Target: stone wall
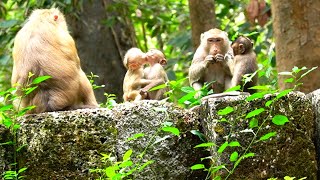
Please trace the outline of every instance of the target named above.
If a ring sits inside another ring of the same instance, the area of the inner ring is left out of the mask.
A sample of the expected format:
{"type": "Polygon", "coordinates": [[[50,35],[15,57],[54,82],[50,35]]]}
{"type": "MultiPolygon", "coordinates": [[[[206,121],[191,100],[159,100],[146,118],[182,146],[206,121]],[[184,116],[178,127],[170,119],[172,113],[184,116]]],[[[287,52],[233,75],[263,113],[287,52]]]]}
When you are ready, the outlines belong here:
{"type": "MultiPolygon", "coordinates": [[[[145,149],[148,144],[165,137],[166,139],[149,147],[141,163],[151,160],[155,162],[133,178],[138,179],[161,179],[166,180],[205,179],[207,172],[201,171],[193,171],[189,168],[194,164],[201,163],[200,159],[209,156],[209,152],[203,148],[193,148],[198,144],[202,143],[198,136],[192,134],[190,130],[198,130],[204,133],[209,141],[214,142],[217,146],[212,148],[210,152],[214,159],[213,165],[219,165],[224,164],[227,168],[232,169],[232,164],[229,159],[232,152],[237,151],[240,155],[246,152],[254,152],[255,156],[244,159],[235,170],[230,179],[264,179],[274,177],[294,176],[298,178],[305,177],[312,180],[317,178],[317,158],[314,142],[319,142],[315,133],[318,126],[319,112],[319,97],[320,91],[316,91],[308,95],[298,92],[291,93],[277,101],[270,110],[257,116],[258,124],[264,123],[254,140],[256,129],[250,130],[249,125],[249,119],[244,118],[247,113],[258,108],[265,107],[265,102],[273,97],[267,94],[263,100],[245,101],[246,96],[229,96],[209,99],[204,101],[199,107],[189,110],[180,108],[172,104],[159,101],[143,101],[136,103],[125,103],[117,105],[111,110],[101,108],[59,112],[52,112],[26,116],[21,119],[21,127],[18,133],[18,145],[26,145],[18,154],[19,167],[29,167],[24,174],[26,179],[93,179],[98,178],[98,174],[90,173],[90,169],[107,166],[101,160],[101,153],[111,154],[120,160],[123,155],[128,149],[132,149],[134,163],[139,154],[145,149]],[[180,136],[175,136],[169,133],[158,130],[164,122],[172,122],[180,131],[180,136]],[[277,114],[286,115],[290,121],[283,126],[274,125],[269,118],[277,114]],[[227,141],[238,141],[242,147],[229,147],[221,154],[217,152],[218,148],[227,141]],[[269,132],[276,132],[277,134],[267,141],[256,142],[257,138],[269,132]],[[216,113],[227,106],[233,107],[235,111],[223,117],[216,113]],[[133,141],[125,141],[136,133],[144,133],[145,136],[133,141]],[[250,149],[246,147],[251,143],[250,149]],[[228,121],[220,121],[224,118],[228,121]]],[[[13,159],[11,154],[12,146],[3,144],[0,148],[0,173],[8,169],[13,159]]],[[[7,142],[11,137],[7,129],[0,127],[0,143],[7,142]]],[[[220,171],[216,175],[227,177],[226,171],[220,171]]]]}

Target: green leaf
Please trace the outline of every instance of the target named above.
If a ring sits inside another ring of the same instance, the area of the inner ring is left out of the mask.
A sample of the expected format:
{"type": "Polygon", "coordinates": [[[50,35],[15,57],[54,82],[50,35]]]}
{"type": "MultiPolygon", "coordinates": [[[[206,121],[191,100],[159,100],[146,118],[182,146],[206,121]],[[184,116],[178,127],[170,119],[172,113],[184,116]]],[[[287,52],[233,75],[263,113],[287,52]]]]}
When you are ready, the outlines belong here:
{"type": "Polygon", "coordinates": [[[293,89],[288,89],[281,91],[276,97],[276,99],[279,99],[284,96],[293,91],[293,89]]]}
{"type": "Polygon", "coordinates": [[[166,84],[163,84],[156,86],[150,89],[149,92],[152,91],[158,90],[161,89],[165,88],[168,86],[166,84]]]}
{"type": "Polygon", "coordinates": [[[13,105],[12,104],[8,104],[10,105],[2,106],[0,109],[0,111],[6,111],[12,109],[13,109],[13,105]]]}
{"type": "Polygon", "coordinates": [[[264,141],[269,139],[274,136],[276,136],[277,133],[275,132],[272,132],[268,133],[262,136],[262,138],[261,136],[259,140],[264,141]]]}
{"type": "Polygon", "coordinates": [[[230,142],[228,146],[231,147],[241,147],[240,143],[237,141],[233,141],[231,142],[230,142]]]}
{"type": "Polygon", "coordinates": [[[12,27],[20,23],[19,22],[18,20],[8,20],[6,21],[1,21],[0,24],[0,29],[7,29],[12,27]]]}
{"type": "Polygon", "coordinates": [[[194,92],[186,94],[185,96],[181,97],[178,101],[179,105],[180,104],[186,103],[184,102],[187,101],[194,98],[194,97],[196,93],[195,90],[194,92]]]}
{"type": "Polygon", "coordinates": [[[255,153],[248,153],[244,155],[243,158],[246,159],[244,158],[254,157],[255,155],[255,153]]]}
{"type": "Polygon", "coordinates": [[[109,168],[108,166],[105,170],[105,174],[106,172],[107,177],[111,178],[115,176],[116,175],[115,168],[111,166],[109,168]]]}
{"type": "Polygon", "coordinates": [[[294,82],[294,78],[289,78],[287,79],[283,82],[290,83],[294,82]]]}
{"type": "Polygon", "coordinates": [[[131,150],[133,149],[129,149],[128,152],[127,150],[123,157],[123,161],[126,161],[130,159],[130,155],[131,156],[133,151],[131,150]]]}
{"type": "Polygon", "coordinates": [[[318,68],[319,67],[312,67],[312,68],[303,74],[301,75],[299,79],[303,78],[305,76],[311,72],[312,71],[318,68]]]}
{"type": "Polygon", "coordinates": [[[173,134],[177,136],[181,135],[180,134],[180,132],[178,128],[172,127],[164,127],[160,129],[164,130],[163,131],[172,133],[173,134]]]}
{"type": "Polygon", "coordinates": [[[248,88],[250,89],[261,90],[265,91],[270,90],[271,86],[270,85],[266,85],[264,86],[255,86],[248,88]]]}
{"type": "Polygon", "coordinates": [[[21,168],[20,170],[19,168],[18,174],[19,174],[26,171],[28,169],[26,168],[21,168]]]}
{"type": "Polygon", "coordinates": [[[215,175],[214,180],[221,180],[222,179],[221,176],[216,176],[215,175]]]}
{"type": "Polygon", "coordinates": [[[218,111],[218,115],[225,115],[229,114],[235,110],[231,107],[229,106],[223,109],[218,111]]]}
{"type": "Polygon", "coordinates": [[[37,87],[36,85],[35,87],[27,88],[25,92],[25,95],[27,95],[34,91],[37,87]]]}
{"type": "Polygon", "coordinates": [[[192,170],[197,170],[204,169],[205,168],[204,164],[196,164],[192,166],[191,169],[192,170]]]}
{"type": "Polygon", "coordinates": [[[189,86],[185,86],[187,87],[182,87],[181,90],[182,91],[186,93],[190,93],[195,92],[194,88],[193,88],[189,86]]]}
{"type": "Polygon", "coordinates": [[[223,165],[216,166],[211,169],[214,169],[210,172],[214,173],[220,170],[221,169],[227,168],[225,166],[225,164],[221,164],[223,165]]]}
{"type": "Polygon", "coordinates": [[[219,153],[221,154],[228,146],[229,143],[227,141],[219,147],[218,152],[219,153]]]}
{"type": "Polygon", "coordinates": [[[138,133],[136,134],[135,134],[131,137],[130,137],[126,140],[129,141],[134,140],[139,138],[144,137],[145,134],[143,133],[138,133]]]}
{"type": "Polygon", "coordinates": [[[246,98],[247,101],[251,101],[257,99],[262,99],[264,96],[265,94],[266,96],[267,92],[259,92],[255,93],[251,95],[246,98]]]}
{"type": "Polygon", "coordinates": [[[238,152],[234,151],[236,152],[233,152],[230,156],[230,161],[233,162],[237,160],[238,158],[238,152]]]}
{"type": "Polygon", "coordinates": [[[194,148],[207,147],[217,146],[216,145],[216,144],[212,142],[205,142],[207,143],[202,143],[195,146],[194,148]]]}
{"type": "Polygon", "coordinates": [[[252,129],[256,127],[258,127],[258,120],[256,118],[252,118],[249,123],[249,127],[252,129]]]}
{"type": "Polygon", "coordinates": [[[273,102],[275,100],[270,100],[266,102],[265,105],[266,107],[270,107],[270,106],[273,102]]]}
{"type": "Polygon", "coordinates": [[[133,162],[130,160],[126,161],[124,161],[118,166],[121,168],[129,167],[133,165],[133,162]]]}
{"type": "Polygon", "coordinates": [[[224,91],[225,92],[238,91],[242,90],[241,89],[241,86],[239,85],[232,87],[224,91]]]}
{"type": "Polygon", "coordinates": [[[18,124],[15,124],[13,127],[13,129],[14,131],[20,128],[22,126],[18,124]]]}
{"type": "Polygon", "coordinates": [[[32,83],[33,84],[38,84],[46,80],[51,78],[51,76],[42,76],[35,78],[32,83]]]}
{"type": "Polygon", "coordinates": [[[246,117],[247,119],[258,115],[265,111],[265,109],[264,108],[260,108],[255,110],[254,110],[248,113],[246,117]]]}
{"type": "Polygon", "coordinates": [[[276,125],[282,126],[283,125],[288,122],[289,122],[288,118],[286,116],[282,115],[276,115],[272,118],[272,122],[276,125]]]}
{"type": "Polygon", "coordinates": [[[206,142],[206,140],[205,135],[198,130],[191,130],[190,132],[195,135],[197,135],[200,139],[201,141],[206,142]]]}
{"type": "Polygon", "coordinates": [[[140,172],[146,167],[151,164],[155,162],[154,160],[150,160],[145,163],[140,167],[138,172],[140,172]]]}

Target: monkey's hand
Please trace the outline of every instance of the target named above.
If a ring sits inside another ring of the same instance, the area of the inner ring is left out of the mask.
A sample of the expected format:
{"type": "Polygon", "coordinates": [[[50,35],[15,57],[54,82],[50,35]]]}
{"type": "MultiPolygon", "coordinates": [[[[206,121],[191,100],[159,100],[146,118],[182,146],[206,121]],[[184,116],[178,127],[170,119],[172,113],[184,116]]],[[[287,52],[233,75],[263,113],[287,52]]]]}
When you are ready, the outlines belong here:
{"type": "Polygon", "coordinates": [[[207,61],[211,63],[215,63],[215,59],[213,55],[208,55],[205,57],[205,61],[207,61]]]}
{"type": "Polygon", "coordinates": [[[141,89],[140,92],[139,92],[143,99],[145,99],[148,95],[147,91],[143,89],[141,89]]]}
{"type": "Polygon", "coordinates": [[[214,57],[214,58],[216,62],[220,62],[224,61],[224,55],[220,54],[216,54],[214,57]]]}

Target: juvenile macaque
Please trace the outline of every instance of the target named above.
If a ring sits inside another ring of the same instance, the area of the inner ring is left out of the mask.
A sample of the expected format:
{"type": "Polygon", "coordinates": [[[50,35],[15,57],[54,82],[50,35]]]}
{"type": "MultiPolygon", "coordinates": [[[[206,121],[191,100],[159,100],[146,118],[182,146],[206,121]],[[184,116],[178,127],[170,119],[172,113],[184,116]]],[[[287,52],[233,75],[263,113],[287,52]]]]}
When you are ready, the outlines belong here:
{"type": "MultiPolygon", "coordinates": [[[[251,74],[255,72],[258,68],[256,59],[256,55],[253,50],[253,45],[252,41],[248,38],[243,36],[239,36],[231,45],[233,49],[235,57],[234,58],[234,64],[232,68],[231,69],[233,75],[231,83],[232,86],[240,85],[243,86],[243,84],[242,79],[245,74],[251,74]]],[[[243,91],[248,92],[251,94],[255,92],[255,90],[249,89],[247,88],[249,88],[256,85],[257,83],[257,75],[255,75],[252,80],[244,85],[243,90],[243,91]]]]}
{"type": "Polygon", "coordinates": [[[93,108],[98,107],[91,85],[85,74],[80,67],[80,62],[74,40],[69,34],[66,22],[62,13],[57,9],[39,9],[32,12],[26,23],[18,33],[15,38],[13,50],[13,58],[14,60],[12,78],[11,80],[12,86],[18,84],[18,95],[24,95],[20,88],[26,86],[28,82],[28,73],[30,72],[34,74],[29,81],[30,83],[35,77],[47,75],[52,77],[51,78],[39,84],[37,89],[30,94],[23,98],[20,105],[16,103],[15,107],[23,108],[28,106],[35,105],[35,109],[29,111],[28,113],[38,113],[52,111],[65,110],[83,108],[93,108]]]}
{"type": "Polygon", "coordinates": [[[144,71],[144,77],[147,79],[152,80],[152,83],[148,84],[148,85],[141,89],[141,93],[146,96],[146,99],[159,100],[163,99],[164,97],[164,93],[168,91],[168,89],[166,88],[161,89],[148,92],[150,89],[159,85],[166,83],[168,80],[168,78],[163,66],[167,64],[167,61],[164,54],[160,51],[155,49],[151,49],[153,50],[150,50],[146,53],[148,61],[148,63],[150,66],[145,68],[144,71]]]}
{"type": "Polygon", "coordinates": [[[200,90],[206,81],[208,83],[213,82],[212,87],[214,93],[220,93],[227,89],[231,87],[231,78],[232,78],[229,66],[232,64],[233,58],[233,54],[232,49],[230,45],[227,33],[221,30],[217,29],[212,29],[201,34],[201,42],[195,53],[193,58],[192,63],[189,69],[189,79],[190,85],[196,90],[200,90]]]}
{"type": "Polygon", "coordinates": [[[123,97],[124,101],[138,101],[146,98],[147,94],[145,93],[140,93],[140,89],[148,84],[149,84],[153,81],[151,80],[144,79],[144,73],[143,66],[148,63],[146,53],[143,53],[140,49],[136,48],[131,48],[126,52],[123,63],[124,63],[124,66],[128,69],[124,79],[123,86],[123,93],[124,91],[123,97]]]}

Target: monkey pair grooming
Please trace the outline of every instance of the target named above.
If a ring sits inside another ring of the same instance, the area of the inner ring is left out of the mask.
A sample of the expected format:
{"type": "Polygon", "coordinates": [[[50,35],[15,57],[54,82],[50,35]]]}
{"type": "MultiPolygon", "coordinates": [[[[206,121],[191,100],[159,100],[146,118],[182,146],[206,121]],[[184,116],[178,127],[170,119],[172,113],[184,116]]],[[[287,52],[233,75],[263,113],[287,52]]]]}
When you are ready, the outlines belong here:
{"type": "MultiPolygon", "coordinates": [[[[257,69],[256,57],[252,49],[252,45],[251,41],[247,38],[239,37],[231,46],[227,33],[221,30],[217,29],[212,29],[201,34],[201,42],[195,53],[193,58],[192,63],[189,69],[189,81],[191,86],[196,90],[200,90],[204,83],[213,83],[210,88],[216,93],[221,93],[225,90],[237,85],[242,84],[242,78],[244,74],[252,73],[256,71],[257,69]],[[246,42],[249,41],[250,43],[246,42]]],[[[248,87],[254,86],[256,83],[256,76],[253,81],[245,86],[244,91],[248,91],[248,87]]]]}
{"type": "Polygon", "coordinates": [[[169,80],[162,66],[166,65],[167,61],[164,55],[161,51],[155,49],[151,50],[144,54],[140,49],[136,48],[131,48],[126,53],[123,61],[124,65],[128,70],[125,76],[123,84],[123,90],[124,94],[123,97],[124,101],[138,101],[144,99],[150,99],[159,100],[164,98],[164,94],[168,89],[161,89],[149,92],[148,91],[152,88],[159,85],[163,84],[169,80]],[[149,64],[150,66],[144,69],[143,68],[145,64],[149,64]]]}
{"type": "Polygon", "coordinates": [[[52,111],[65,110],[83,108],[94,108],[98,107],[91,85],[85,74],[81,69],[80,62],[74,40],[69,33],[65,19],[62,13],[57,9],[51,9],[40,9],[33,11],[24,26],[18,33],[15,38],[13,50],[13,70],[11,82],[12,86],[18,84],[18,95],[23,96],[21,88],[26,86],[28,82],[32,82],[35,77],[47,75],[52,77],[51,78],[39,84],[36,90],[22,99],[20,104],[14,103],[16,108],[20,107],[22,108],[33,105],[37,107],[27,113],[38,113],[52,111]],[[28,80],[28,72],[35,74],[28,80]]]}

